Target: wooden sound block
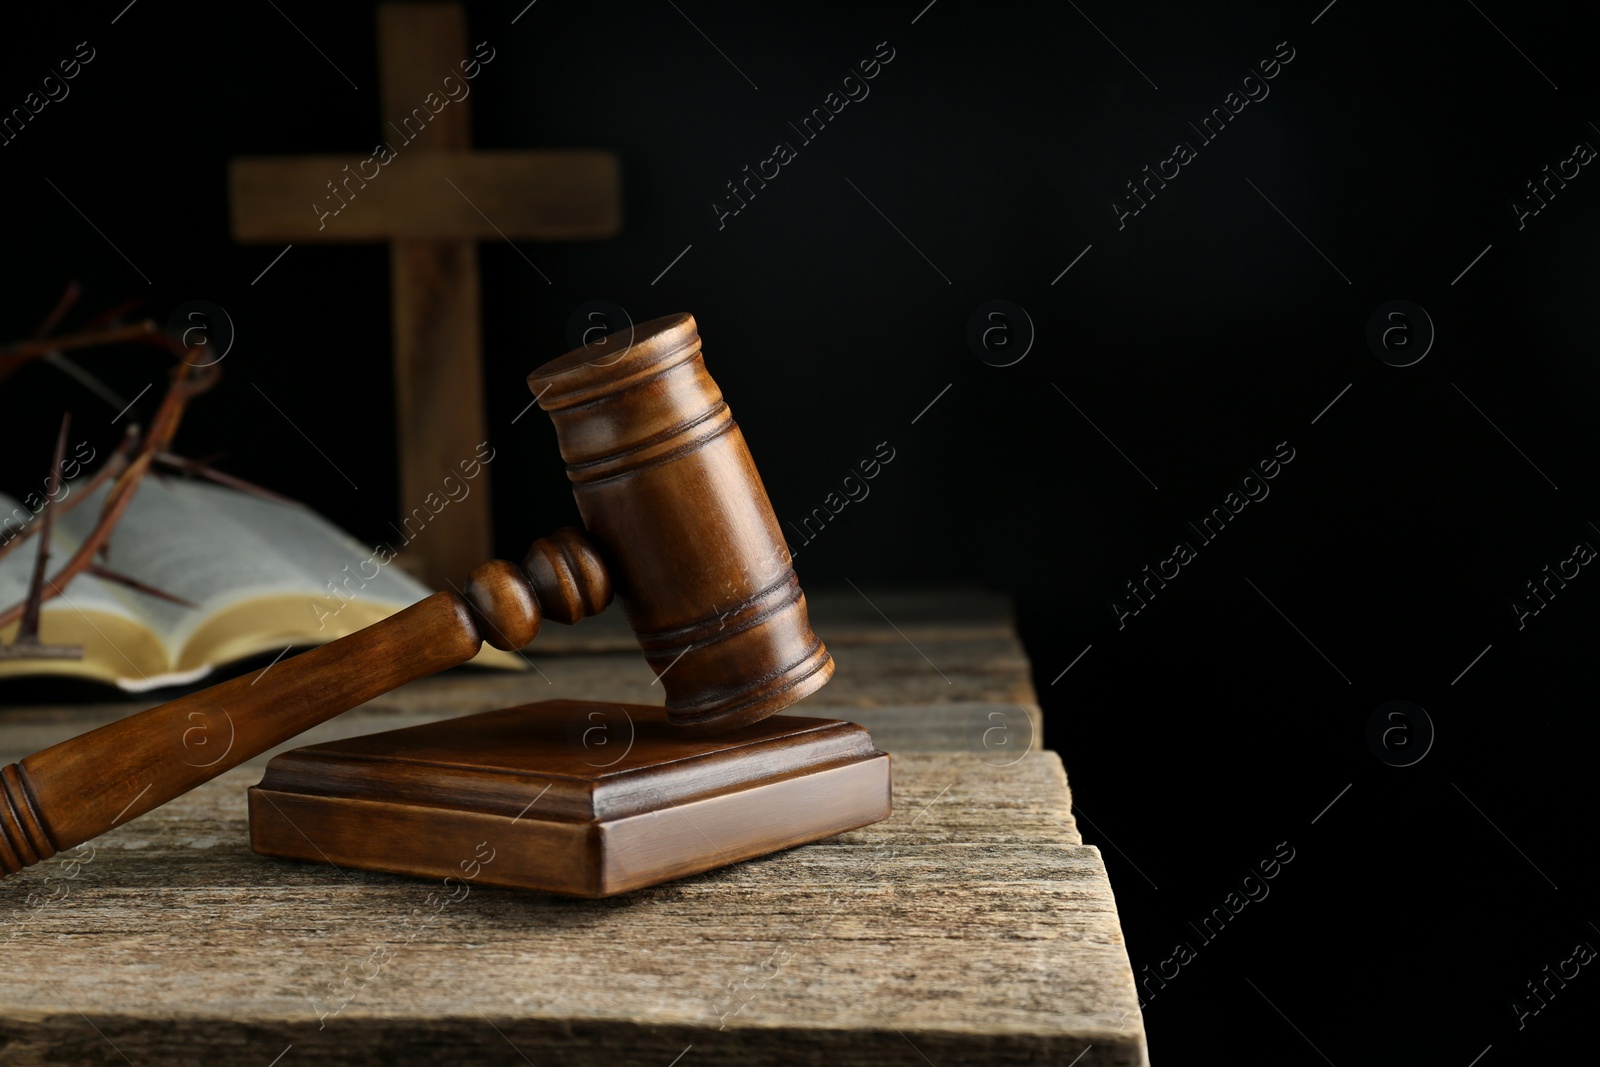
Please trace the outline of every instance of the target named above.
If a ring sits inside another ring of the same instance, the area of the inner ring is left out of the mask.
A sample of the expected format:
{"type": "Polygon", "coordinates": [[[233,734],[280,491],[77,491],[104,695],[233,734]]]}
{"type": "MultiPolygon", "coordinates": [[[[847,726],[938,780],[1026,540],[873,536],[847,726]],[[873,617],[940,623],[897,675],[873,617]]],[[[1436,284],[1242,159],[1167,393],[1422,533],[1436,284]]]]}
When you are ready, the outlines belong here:
{"type": "Polygon", "coordinates": [[[261,782],[248,791],[251,846],[259,854],[390,872],[592,897],[618,894],[811,842],[884,819],[891,814],[890,763],[863,727],[843,721],[780,715],[723,734],[699,737],[671,724],[661,708],[556,699],[297,749],[272,758],[261,782]]]}

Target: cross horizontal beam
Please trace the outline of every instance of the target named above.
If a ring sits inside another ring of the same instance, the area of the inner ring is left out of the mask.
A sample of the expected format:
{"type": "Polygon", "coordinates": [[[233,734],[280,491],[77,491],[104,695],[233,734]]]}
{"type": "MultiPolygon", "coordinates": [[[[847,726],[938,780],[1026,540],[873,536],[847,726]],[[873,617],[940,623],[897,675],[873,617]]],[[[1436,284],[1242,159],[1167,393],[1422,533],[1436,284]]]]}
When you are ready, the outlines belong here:
{"type": "Polygon", "coordinates": [[[387,165],[359,156],[248,157],[231,161],[229,180],[233,237],[243,243],[355,243],[407,239],[497,239],[548,241],[613,237],[620,227],[620,166],[614,153],[596,150],[416,152],[408,158],[403,145],[387,165]]]}

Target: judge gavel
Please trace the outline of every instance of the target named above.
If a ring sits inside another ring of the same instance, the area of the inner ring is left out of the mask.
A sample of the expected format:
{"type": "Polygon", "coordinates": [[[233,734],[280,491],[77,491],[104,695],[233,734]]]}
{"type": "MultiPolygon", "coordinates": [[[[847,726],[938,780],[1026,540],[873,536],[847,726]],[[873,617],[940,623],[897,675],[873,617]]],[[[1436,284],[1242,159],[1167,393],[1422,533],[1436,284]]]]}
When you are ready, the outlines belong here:
{"type": "Polygon", "coordinates": [[[683,313],[653,320],[547,363],[527,378],[539,404],[552,417],[586,531],[567,528],[534,542],[522,566],[498,559],[475,567],[462,593],[439,592],[370,627],[287,660],[252,680],[242,676],[120,720],[42,750],[0,772],[0,876],[13,873],[137,817],[346,710],[411,681],[470,660],[484,643],[511,651],[532,642],[545,618],[570,624],[604,609],[614,590],[664,692],[670,722],[697,731],[729,730],[773,715],[820,688],[832,676],[833,660],[811,629],[804,600],[775,516],[742,435],[703,362],[695,320],[683,313]],[[233,744],[223,758],[202,768],[185,761],[184,735],[221,709],[233,726],[233,744]]]}

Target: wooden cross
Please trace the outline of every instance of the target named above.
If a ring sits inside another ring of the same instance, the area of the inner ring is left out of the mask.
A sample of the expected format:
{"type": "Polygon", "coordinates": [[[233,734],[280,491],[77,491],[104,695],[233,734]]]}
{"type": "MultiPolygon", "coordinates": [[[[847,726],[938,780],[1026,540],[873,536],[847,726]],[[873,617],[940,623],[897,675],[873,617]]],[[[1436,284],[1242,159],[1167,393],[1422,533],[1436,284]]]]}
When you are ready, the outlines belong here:
{"type": "Polygon", "coordinates": [[[491,41],[469,57],[464,10],[454,3],[385,3],[378,6],[378,46],[386,154],[235,159],[229,171],[233,237],[244,243],[390,243],[401,520],[420,511],[428,526],[406,525],[415,542],[400,554],[408,569],[436,588],[464,581],[470,569],[492,556],[487,470],[477,476],[468,494],[431,514],[425,503],[443,499],[442,479],[474,459],[487,435],[483,408],[477,239],[565,240],[613,236],[620,224],[619,165],[614,154],[598,151],[471,151],[468,99],[484,63],[494,61],[491,41]]]}

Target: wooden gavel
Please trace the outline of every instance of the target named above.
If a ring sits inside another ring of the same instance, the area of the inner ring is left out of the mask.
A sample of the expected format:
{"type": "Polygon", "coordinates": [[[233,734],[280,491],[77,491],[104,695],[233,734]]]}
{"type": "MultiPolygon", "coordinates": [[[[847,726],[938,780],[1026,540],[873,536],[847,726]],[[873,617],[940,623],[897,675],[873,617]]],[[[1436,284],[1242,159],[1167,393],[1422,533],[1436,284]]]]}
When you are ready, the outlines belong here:
{"type": "Polygon", "coordinates": [[[474,569],[462,594],[439,592],[368,628],[289,659],[257,678],[238,677],[61,742],[0,771],[0,876],[16,872],[151,810],[348,709],[400,686],[471,659],[485,642],[508,651],[528,644],[546,617],[570,624],[607,606],[614,587],[652,669],[662,683],[670,722],[700,731],[731,729],[773,715],[820,688],[832,676],[833,660],[810,626],[806,606],[777,521],[745,442],[705,364],[694,318],[681,314],[654,320],[548,363],[529,376],[529,386],[553,421],[587,533],[568,528],[534,542],[522,566],[496,559],[474,569]],[[202,767],[186,762],[185,734],[221,710],[233,726],[233,743],[223,758],[202,767]]]}

